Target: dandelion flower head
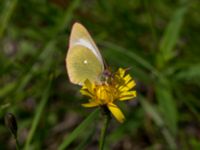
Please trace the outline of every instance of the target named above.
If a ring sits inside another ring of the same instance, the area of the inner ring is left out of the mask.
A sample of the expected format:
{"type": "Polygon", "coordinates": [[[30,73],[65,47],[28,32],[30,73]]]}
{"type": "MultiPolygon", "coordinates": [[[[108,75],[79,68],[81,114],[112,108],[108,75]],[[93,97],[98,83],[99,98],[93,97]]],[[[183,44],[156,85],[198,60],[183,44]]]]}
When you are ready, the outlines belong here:
{"type": "Polygon", "coordinates": [[[90,98],[88,103],[81,104],[83,105],[81,106],[88,107],[95,107],[100,106],[107,107],[108,109],[118,121],[122,123],[125,119],[125,118],[122,112],[119,107],[114,103],[117,101],[122,101],[129,100],[135,97],[136,97],[136,91],[132,89],[134,88],[136,84],[135,82],[130,75],[126,73],[126,69],[119,68],[116,72],[108,76],[106,76],[104,80],[99,83],[91,82],[88,80],[85,81],[80,91],[82,95],[84,95],[90,98]]]}

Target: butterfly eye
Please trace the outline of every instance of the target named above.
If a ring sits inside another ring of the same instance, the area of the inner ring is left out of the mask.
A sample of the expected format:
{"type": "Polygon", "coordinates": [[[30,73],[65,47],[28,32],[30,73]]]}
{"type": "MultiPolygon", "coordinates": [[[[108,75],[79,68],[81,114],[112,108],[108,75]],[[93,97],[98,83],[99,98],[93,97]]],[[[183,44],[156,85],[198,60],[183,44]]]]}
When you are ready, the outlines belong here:
{"type": "Polygon", "coordinates": [[[106,78],[111,77],[112,73],[111,75],[111,72],[107,69],[103,71],[103,76],[106,78]]]}
{"type": "Polygon", "coordinates": [[[101,79],[101,81],[104,81],[109,82],[109,81],[112,77],[112,72],[111,74],[110,70],[106,69],[105,71],[104,69],[101,79]]]}

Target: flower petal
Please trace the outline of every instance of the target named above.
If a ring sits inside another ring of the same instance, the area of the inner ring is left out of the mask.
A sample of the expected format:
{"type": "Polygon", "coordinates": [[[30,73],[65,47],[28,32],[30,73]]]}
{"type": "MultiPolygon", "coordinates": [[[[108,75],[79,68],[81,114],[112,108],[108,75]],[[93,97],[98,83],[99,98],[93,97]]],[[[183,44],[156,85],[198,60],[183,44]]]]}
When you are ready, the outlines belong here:
{"type": "Polygon", "coordinates": [[[93,93],[93,84],[87,79],[86,81],[85,79],[84,85],[88,90],[90,93],[93,93]]]}
{"type": "Polygon", "coordinates": [[[93,97],[92,93],[91,93],[86,89],[81,89],[80,92],[82,95],[88,96],[92,98],[93,97]]]}
{"type": "Polygon", "coordinates": [[[99,105],[99,104],[92,100],[88,103],[85,103],[81,105],[84,107],[95,107],[99,105]]]}
{"type": "Polygon", "coordinates": [[[118,73],[120,77],[123,78],[125,74],[125,70],[121,68],[119,68],[117,72],[117,75],[118,73]]]}
{"type": "Polygon", "coordinates": [[[125,83],[128,83],[132,78],[129,74],[124,77],[125,83]]]}
{"type": "Polygon", "coordinates": [[[107,105],[109,109],[115,118],[121,123],[123,123],[125,119],[124,115],[123,114],[119,108],[118,107],[118,106],[112,103],[108,103],[107,105]]]}
{"type": "Polygon", "coordinates": [[[124,100],[128,100],[133,98],[136,97],[136,91],[127,91],[129,92],[124,92],[119,95],[119,100],[124,101],[124,100]]]}
{"type": "Polygon", "coordinates": [[[127,91],[133,88],[136,84],[134,80],[133,80],[129,82],[124,85],[120,86],[119,89],[121,91],[127,91]]]}

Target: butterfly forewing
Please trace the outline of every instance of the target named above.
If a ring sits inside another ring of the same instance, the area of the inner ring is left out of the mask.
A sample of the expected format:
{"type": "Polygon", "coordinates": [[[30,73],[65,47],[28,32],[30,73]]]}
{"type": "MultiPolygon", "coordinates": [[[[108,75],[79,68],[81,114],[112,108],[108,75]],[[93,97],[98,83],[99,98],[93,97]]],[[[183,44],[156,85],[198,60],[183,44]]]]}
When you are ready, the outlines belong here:
{"type": "Polygon", "coordinates": [[[72,28],[72,31],[70,37],[70,41],[68,53],[66,59],[67,68],[69,77],[71,82],[75,84],[83,84],[83,82],[87,79],[91,81],[91,82],[95,81],[99,81],[104,69],[103,61],[101,55],[96,46],[94,42],[88,32],[81,24],[77,23],[75,23],[72,28]]]}
{"type": "Polygon", "coordinates": [[[94,54],[87,48],[83,46],[77,45],[78,46],[74,46],[68,53],[67,60],[67,68],[69,76],[71,82],[77,84],[81,84],[87,79],[91,81],[91,82],[98,81],[99,81],[103,71],[102,68],[101,64],[94,54]]]}
{"type": "Polygon", "coordinates": [[[92,39],[89,33],[84,26],[79,23],[75,23],[72,28],[71,34],[70,37],[70,41],[69,48],[73,47],[73,46],[78,44],[86,47],[90,49],[97,57],[102,64],[103,66],[103,60],[99,51],[96,45],[92,39]]]}

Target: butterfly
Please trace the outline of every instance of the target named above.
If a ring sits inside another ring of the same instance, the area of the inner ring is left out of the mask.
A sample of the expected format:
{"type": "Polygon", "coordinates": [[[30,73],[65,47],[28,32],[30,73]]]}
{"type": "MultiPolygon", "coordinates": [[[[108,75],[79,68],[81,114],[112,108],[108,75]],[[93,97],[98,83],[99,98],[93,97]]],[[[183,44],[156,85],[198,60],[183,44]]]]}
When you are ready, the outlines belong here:
{"type": "Polygon", "coordinates": [[[70,81],[75,84],[83,85],[86,80],[88,80],[91,82],[100,82],[102,74],[103,74],[104,70],[104,62],[100,53],[95,43],[87,30],[82,24],[78,23],[74,23],[72,27],[72,28],[69,41],[69,47],[66,58],[66,66],[69,78],[70,81]]]}

